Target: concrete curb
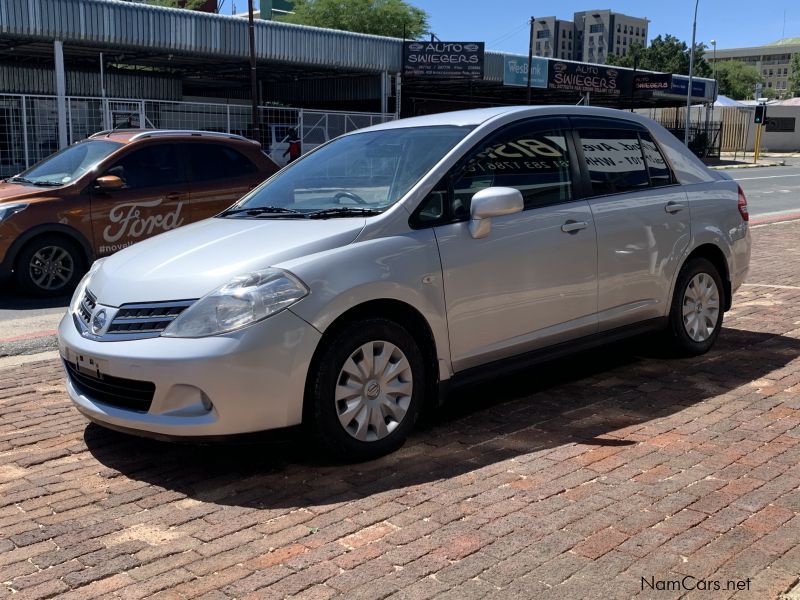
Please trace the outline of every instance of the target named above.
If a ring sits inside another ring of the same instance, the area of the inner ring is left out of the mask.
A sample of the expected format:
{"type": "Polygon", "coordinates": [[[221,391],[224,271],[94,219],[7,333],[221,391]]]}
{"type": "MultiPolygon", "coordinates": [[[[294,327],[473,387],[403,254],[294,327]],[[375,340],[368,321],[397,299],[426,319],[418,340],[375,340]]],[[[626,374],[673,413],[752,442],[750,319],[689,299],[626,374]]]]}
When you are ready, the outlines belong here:
{"type": "Polygon", "coordinates": [[[721,165],[708,166],[708,168],[715,170],[723,170],[746,169],[755,168],[772,167],[785,166],[785,161],[776,161],[778,162],[757,163],[731,165],[727,166],[721,165]]]}

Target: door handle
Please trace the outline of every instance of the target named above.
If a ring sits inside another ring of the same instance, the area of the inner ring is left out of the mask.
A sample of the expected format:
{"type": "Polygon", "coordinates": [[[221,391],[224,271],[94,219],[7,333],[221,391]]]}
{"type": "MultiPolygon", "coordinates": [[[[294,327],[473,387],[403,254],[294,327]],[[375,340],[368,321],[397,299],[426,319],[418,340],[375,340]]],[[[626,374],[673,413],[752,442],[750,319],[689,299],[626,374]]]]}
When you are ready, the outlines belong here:
{"type": "Polygon", "coordinates": [[[587,222],[581,221],[568,220],[562,225],[561,230],[566,233],[574,234],[588,226],[587,222]]]}
{"type": "Polygon", "coordinates": [[[681,203],[670,201],[665,205],[665,211],[671,214],[674,214],[684,209],[685,205],[681,203]]]}

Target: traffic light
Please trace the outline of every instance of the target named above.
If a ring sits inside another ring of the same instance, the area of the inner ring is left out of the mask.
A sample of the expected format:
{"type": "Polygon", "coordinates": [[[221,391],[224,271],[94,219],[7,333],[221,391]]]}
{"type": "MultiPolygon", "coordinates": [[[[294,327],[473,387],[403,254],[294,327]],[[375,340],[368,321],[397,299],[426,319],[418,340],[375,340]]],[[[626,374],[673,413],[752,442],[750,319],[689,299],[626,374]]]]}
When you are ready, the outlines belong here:
{"type": "Polygon", "coordinates": [[[766,119],[766,112],[767,107],[763,104],[760,104],[755,107],[754,123],[759,125],[764,123],[766,119]]]}

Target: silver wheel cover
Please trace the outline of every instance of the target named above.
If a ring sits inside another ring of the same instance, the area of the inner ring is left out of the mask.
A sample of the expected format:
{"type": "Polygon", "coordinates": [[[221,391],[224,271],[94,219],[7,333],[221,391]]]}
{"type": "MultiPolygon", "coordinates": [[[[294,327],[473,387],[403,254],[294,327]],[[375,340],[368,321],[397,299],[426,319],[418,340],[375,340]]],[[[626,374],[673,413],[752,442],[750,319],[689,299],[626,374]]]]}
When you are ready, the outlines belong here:
{"type": "Polygon", "coordinates": [[[713,277],[706,273],[699,273],[691,279],[684,292],[682,307],[683,325],[688,336],[695,342],[704,342],[711,336],[716,326],[720,308],[719,291],[713,277]]]}
{"type": "Polygon", "coordinates": [[[73,259],[67,250],[59,246],[46,246],[37,251],[32,257],[28,266],[30,278],[37,287],[44,290],[55,290],[61,288],[69,282],[73,275],[75,267],[73,259]]]}
{"type": "Polygon", "coordinates": [[[342,367],[338,376],[335,391],[335,403],[337,415],[342,426],[353,438],[365,442],[377,441],[390,435],[403,421],[410,405],[413,391],[413,377],[410,363],[401,349],[388,341],[372,341],[361,346],[351,354],[342,367]]]}

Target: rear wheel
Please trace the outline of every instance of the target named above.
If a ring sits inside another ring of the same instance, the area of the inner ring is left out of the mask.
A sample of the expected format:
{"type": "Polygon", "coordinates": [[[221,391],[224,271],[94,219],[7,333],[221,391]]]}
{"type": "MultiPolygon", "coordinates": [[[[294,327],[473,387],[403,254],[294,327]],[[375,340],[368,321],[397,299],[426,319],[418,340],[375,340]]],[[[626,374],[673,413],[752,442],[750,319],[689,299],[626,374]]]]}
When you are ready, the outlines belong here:
{"type": "Polygon", "coordinates": [[[329,340],[316,363],[317,370],[309,390],[310,396],[307,400],[313,404],[312,423],[324,448],[339,457],[349,460],[368,460],[391,452],[402,446],[414,425],[423,399],[426,375],[423,357],[415,340],[403,327],[391,321],[378,318],[371,318],[349,324],[329,340]]]}
{"type": "Polygon", "coordinates": [[[725,300],[722,279],[716,267],[705,258],[693,258],[683,266],[677,280],[670,313],[669,331],[673,345],[678,353],[685,356],[695,356],[707,352],[715,343],[722,325],[725,300]]]}
{"type": "Polygon", "coordinates": [[[73,291],[85,270],[83,256],[77,244],[67,238],[56,235],[45,235],[31,241],[21,249],[15,263],[15,273],[17,282],[23,291],[31,295],[42,297],[52,297],[66,295],[73,291]]]}

